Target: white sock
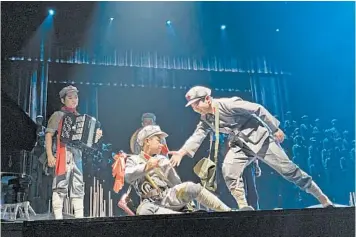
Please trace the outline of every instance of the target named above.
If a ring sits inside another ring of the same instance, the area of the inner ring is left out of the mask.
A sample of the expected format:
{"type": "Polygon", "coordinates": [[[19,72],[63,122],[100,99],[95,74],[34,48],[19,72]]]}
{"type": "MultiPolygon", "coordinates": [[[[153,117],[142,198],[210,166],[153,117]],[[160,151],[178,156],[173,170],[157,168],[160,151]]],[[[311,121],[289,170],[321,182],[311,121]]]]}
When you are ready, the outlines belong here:
{"type": "Polygon", "coordinates": [[[78,198],[72,198],[72,203],[74,211],[74,214],[75,218],[83,218],[84,216],[84,198],[80,197],[78,198]]]}
{"type": "Polygon", "coordinates": [[[53,192],[52,197],[52,206],[55,218],[56,219],[63,219],[63,204],[64,198],[60,196],[57,192],[53,192]]]}

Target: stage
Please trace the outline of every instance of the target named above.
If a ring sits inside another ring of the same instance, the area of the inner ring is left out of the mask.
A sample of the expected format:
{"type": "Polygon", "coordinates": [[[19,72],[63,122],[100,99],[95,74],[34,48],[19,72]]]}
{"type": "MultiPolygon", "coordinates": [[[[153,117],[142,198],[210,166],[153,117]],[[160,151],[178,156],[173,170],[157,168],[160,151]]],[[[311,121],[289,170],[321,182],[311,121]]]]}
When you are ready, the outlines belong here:
{"type": "Polygon", "coordinates": [[[38,220],[13,223],[1,223],[2,236],[9,236],[13,237],[22,236],[50,237],[81,236],[89,237],[94,236],[133,236],[137,237],[142,236],[202,236],[206,237],[210,236],[214,237],[221,236],[280,236],[302,236],[309,237],[320,236],[347,237],[355,236],[355,207],[339,207],[323,209],[315,208],[299,210],[250,211],[246,212],[212,213],[197,213],[177,215],[138,216],[130,217],[93,218],[77,219],[51,220],[38,220]]]}

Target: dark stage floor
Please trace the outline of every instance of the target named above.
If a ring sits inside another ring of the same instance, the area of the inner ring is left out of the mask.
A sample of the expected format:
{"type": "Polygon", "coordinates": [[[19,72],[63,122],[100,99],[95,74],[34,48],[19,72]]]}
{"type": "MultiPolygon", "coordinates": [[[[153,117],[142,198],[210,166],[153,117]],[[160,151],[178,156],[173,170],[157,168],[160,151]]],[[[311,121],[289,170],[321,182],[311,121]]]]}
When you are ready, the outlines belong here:
{"type": "Polygon", "coordinates": [[[95,218],[77,219],[29,221],[25,221],[21,223],[2,223],[2,236],[8,236],[15,237],[19,236],[38,237],[48,237],[83,236],[87,237],[96,236],[131,236],[135,237],[144,236],[201,236],[205,237],[230,236],[289,236],[312,237],[317,236],[348,237],[355,236],[355,211],[354,207],[341,208],[290,210],[259,211],[245,212],[215,213],[199,213],[176,215],[143,216],[127,217],[95,218]]]}

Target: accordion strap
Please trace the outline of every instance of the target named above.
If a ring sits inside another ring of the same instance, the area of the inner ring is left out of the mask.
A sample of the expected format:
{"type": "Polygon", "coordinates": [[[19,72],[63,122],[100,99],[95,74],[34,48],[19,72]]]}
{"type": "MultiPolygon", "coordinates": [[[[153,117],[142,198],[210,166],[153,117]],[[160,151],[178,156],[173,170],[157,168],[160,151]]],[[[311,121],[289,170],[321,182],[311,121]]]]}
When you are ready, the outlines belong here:
{"type": "Polygon", "coordinates": [[[65,174],[66,170],[66,148],[64,144],[60,142],[60,136],[63,124],[63,119],[61,119],[59,123],[58,131],[57,136],[57,144],[56,161],[55,174],[56,176],[63,175],[65,174]]]}

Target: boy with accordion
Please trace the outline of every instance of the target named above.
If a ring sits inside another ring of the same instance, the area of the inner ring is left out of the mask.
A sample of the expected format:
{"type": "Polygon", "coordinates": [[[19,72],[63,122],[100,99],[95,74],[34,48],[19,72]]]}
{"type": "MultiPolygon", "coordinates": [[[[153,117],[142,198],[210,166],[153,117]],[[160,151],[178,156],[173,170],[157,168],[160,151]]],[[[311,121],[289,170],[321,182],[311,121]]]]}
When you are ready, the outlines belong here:
{"type": "Polygon", "coordinates": [[[55,167],[55,172],[52,189],[53,190],[52,201],[52,205],[55,219],[63,219],[63,206],[64,198],[69,194],[74,211],[75,218],[80,218],[84,216],[84,187],[82,161],[82,150],[87,147],[91,147],[93,143],[97,143],[102,136],[102,131],[98,126],[98,122],[87,115],[79,115],[76,109],[78,105],[78,91],[76,87],[72,86],[67,86],[59,92],[61,101],[64,106],[60,110],[53,113],[50,118],[46,129],[45,140],[46,154],[49,167],[55,167]],[[56,138],[56,143],[53,143],[54,139],[54,135],[56,138]],[[52,153],[54,149],[55,154],[52,153]]]}

